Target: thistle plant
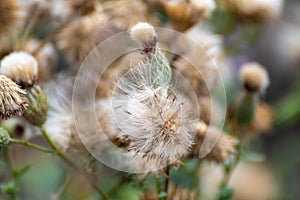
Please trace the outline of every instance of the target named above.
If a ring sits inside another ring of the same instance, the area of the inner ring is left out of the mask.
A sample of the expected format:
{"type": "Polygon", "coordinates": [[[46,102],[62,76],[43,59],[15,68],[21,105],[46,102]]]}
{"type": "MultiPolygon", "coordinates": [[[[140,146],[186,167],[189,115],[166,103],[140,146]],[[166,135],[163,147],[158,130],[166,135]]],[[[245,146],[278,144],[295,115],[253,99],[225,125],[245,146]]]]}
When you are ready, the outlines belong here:
{"type": "Polygon", "coordinates": [[[291,95],[273,111],[273,106],[268,104],[268,88],[274,81],[269,74],[273,69],[259,58],[255,43],[264,29],[264,25],[277,19],[283,11],[283,0],[248,0],[118,0],[114,1],[82,0],[23,1],[17,0],[0,0],[0,194],[5,199],[120,199],[161,200],[184,199],[224,200],[251,199],[275,199],[274,190],[278,189],[274,176],[265,164],[269,162],[262,153],[257,153],[263,134],[273,131],[280,124],[299,117],[297,96],[291,95]],[[133,50],[117,56],[104,69],[103,65],[111,55],[123,48],[124,43],[133,50]],[[95,88],[82,85],[80,96],[76,92],[76,83],[91,83],[95,88]],[[101,45],[116,40],[117,45],[105,46],[104,52],[101,45]],[[228,101],[223,104],[218,99],[221,94],[228,101]],[[168,31],[155,27],[163,27],[176,31],[168,31]],[[79,99],[82,107],[73,102],[79,99]],[[90,62],[96,54],[97,62],[90,62]],[[92,113],[86,112],[90,107],[94,108],[92,113]],[[224,123],[215,123],[220,119],[224,119],[224,123]],[[123,41],[118,41],[119,36],[124,36],[123,41]],[[95,94],[85,92],[94,89],[95,94]],[[293,108],[287,110],[291,101],[293,108]],[[94,75],[101,71],[100,77],[94,75]],[[224,87],[225,93],[220,92],[224,87]],[[91,98],[93,103],[87,101],[91,98]]]}

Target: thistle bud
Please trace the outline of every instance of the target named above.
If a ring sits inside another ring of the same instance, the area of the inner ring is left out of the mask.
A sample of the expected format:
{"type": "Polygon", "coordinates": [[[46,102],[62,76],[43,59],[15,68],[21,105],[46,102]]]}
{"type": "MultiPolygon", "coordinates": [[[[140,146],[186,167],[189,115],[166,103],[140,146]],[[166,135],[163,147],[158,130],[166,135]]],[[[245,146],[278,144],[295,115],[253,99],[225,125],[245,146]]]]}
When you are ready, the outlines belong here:
{"type": "Polygon", "coordinates": [[[142,47],[143,47],[146,52],[153,52],[155,49],[157,42],[157,35],[153,26],[147,23],[143,22],[140,22],[131,28],[130,34],[131,38],[135,41],[142,47]]]}
{"type": "Polygon", "coordinates": [[[249,92],[264,92],[267,87],[268,87],[269,83],[269,77],[267,71],[259,64],[254,62],[250,62],[243,65],[240,71],[240,75],[244,88],[249,92]]]}
{"type": "Polygon", "coordinates": [[[36,59],[31,55],[25,52],[13,52],[2,59],[1,64],[1,69],[0,67],[1,74],[2,74],[10,78],[18,84],[23,86],[26,87],[32,86],[37,80],[38,76],[38,65],[36,59]]]}
{"type": "Polygon", "coordinates": [[[0,149],[4,148],[9,144],[10,136],[8,132],[4,128],[0,127],[0,149]]]}
{"type": "Polygon", "coordinates": [[[34,125],[39,126],[40,126],[46,121],[49,108],[48,98],[47,97],[43,90],[38,86],[35,86],[29,90],[27,95],[28,101],[28,109],[24,112],[24,116],[28,121],[34,125]]]}
{"type": "Polygon", "coordinates": [[[25,96],[26,95],[26,91],[20,88],[17,84],[7,77],[3,75],[0,75],[0,100],[1,98],[0,105],[0,118],[5,119],[7,119],[13,116],[13,115],[17,115],[21,116],[22,114],[22,110],[27,108],[27,100],[25,96]]]}

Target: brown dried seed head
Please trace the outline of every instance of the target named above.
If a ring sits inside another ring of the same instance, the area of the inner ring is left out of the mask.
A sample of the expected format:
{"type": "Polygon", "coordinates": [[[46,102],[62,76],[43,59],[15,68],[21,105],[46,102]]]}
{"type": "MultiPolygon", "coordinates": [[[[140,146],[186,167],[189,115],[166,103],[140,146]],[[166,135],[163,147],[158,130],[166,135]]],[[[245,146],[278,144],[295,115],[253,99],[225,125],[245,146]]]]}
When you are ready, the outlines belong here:
{"type": "Polygon", "coordinates": [[[218,131],[221,131],[216,128],[212,127],[210,128],[203,122],[199,122],[196,127],[197,131],[197,134],[195,138],[195,143],[190,154],[191,157],[195,157],[198,158],[199,156],[199,152],[201,148],[205,138],[206,138],[207,142],[214,144],[215,143],[214,147],[212,148],[210,152],[205,158],[206,159],[210,161],[213,161],[217,163],[223,163],[227,160],[228,160],[230,156],[236,152],[235,148],[238,144],[238,140],[235,138],[227,134],[223,133],[217,138],[216,137],[218,131]]]}
{"type": "Polygon", "coordinates": [[[245,63],[242,67],[240,71],[240,77],[243,85],[246,90],[252,92],[264,92],[265,90],[269,85],[269,76],[266,70],[259,64],[254,62],[249,62],[251,63],[245,63]]]}
{"type": "Polygon", "coordinates": [[[0,96],[1,100],[0,105],[0,118],[5,119],[7,119],[13,116],[13,115],[17,115],[21,116],[22,114],[23,109],[26,109],[28,105],[27,100],[25,96],[26,95],[26,91],[20,88],[17,84],[7,77],[3,75],[0,75],[0,96]]]}

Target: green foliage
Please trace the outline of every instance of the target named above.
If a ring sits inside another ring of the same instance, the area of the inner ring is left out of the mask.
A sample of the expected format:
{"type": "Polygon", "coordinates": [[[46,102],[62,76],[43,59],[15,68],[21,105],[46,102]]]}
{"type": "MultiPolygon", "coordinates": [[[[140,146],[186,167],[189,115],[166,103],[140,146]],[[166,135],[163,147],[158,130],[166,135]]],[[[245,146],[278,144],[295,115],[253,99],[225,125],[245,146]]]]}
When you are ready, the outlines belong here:
{"type": "Polygon", "coordinates": [[[193,189],[197,185],[198,181],[197,171],[199,166],[199,160],[189,160],[191,161],[187,161],[181,166],[177,169],[172,169],[170,173],[170,180],[176,185],[185,188],[193,189]]]}
{"type": "Polygon", "coordinates": [[[211,19],[209,24],[210,24],[213,26],[214,32],[224,35],[228,34],[232,31],[236,24],[237,20],[235,14],[227,10],[222,9],[216,9],[218,10],[214,11],[211,19]]]}
{"type": "Polygon", "coordinates": [[[1,149],[7,146],[9,143],[10,136],[6,129],[5,129],[1,127],[0,128],[0,149],[1,149]]]}
{"type": "Polygon", "coordinates": [[[232,188],[228,186],[225,186],[221,188],[219,192],[218,200],[230,200],[232,197],[234,192],[233,188],[232,188]]]}
{"type": "Polygon", "coordinates": [[[299,121],[300,117],[300,108],[299,104],[300,94],[300,81],[297,81],[294,86],[292,90],[274,106],[275,110],[274,120],[276,125],[283,126],[287,126],[292,125],[298,121],[299,121]]]}
{"type": "Polygon", "coordinates": [[[116,194],[113,198],[113,199],[118,200],[124,200],[124,199],[126,196],[126,200],[139,200],[140,192],[140,190],[139,189],[135,187],[130,184],[125,184],[127,185],[123,184],[125,185],[120,186],[116,192],[116,194]]]}

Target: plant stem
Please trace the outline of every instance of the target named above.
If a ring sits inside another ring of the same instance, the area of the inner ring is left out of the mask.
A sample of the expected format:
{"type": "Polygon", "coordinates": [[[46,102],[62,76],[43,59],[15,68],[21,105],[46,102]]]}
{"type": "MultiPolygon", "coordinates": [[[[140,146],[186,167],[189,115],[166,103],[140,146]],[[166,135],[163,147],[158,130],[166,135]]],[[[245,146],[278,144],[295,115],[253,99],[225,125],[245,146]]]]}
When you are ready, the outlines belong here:
{"type": "Polygon", "coordinates": [[[89,174],[80,168],[63,154],[62,152],[55,144],[51,139],[48,134],[44,126],[40,127],[42,133],[46,139],[57,155],[69,165],[77,171],[84,177],[86,178],[86,179],[97,192],[102,196],[104,200],[109,200],[109,198],[107,194],[94,182],[90,180],[90,178],[89,174]]]}
{"type": "Polygon", "coordinates": [[[236,155],[234,158],[234,161],[233,159],[232,164],[229,170],[230,171],[225,172],[224,176],[221,183],[221,187],[227,186],[229,182],[231,176],[233,172],[238,164],[240,159],[240,155],[236,155]]]}
{"type": "Polygon", "coordinates": [[[170,168],[169,162],[167,162],[167,165],[165,171],[166,175],[164,189],[165,197],[162,199],[167,200],[168,198],[168,194],[169,182],[170,168]]]}
{"type": "Polygon", "coordinates": [[[68,175],[65,179],[62,185],[61,186],[52,198],[52,200],[60,200],[62,196],[71,183],[72,181],[75,177],[73,173],[72,173],[68,175]]]}
{"type": "Polygon", "coordinates": [[[41,10],[39,6],[34,6],[33,10],[32,8],[33,13],[31,17],[29,19],[26,25],[24,33],[22,39],[22,45],[23,43],[26,39],[27,39],[30,34],[32,30],[35,26],[38,21],[39,18],[41,13],[41,10]]]}
{"type": "Polygon", "coordinates": [[[55,153],[52,150],[39,145],[34,144],[27,141],[20,140],[11,138],[10,141],[12,143],[19,144],[35,149],[39,151],[41,151],[47,153],[55,153]]]}
{"type": "Polygon", "coordinates": [[[17,180],[16,174],[14,169],[13,166],[10,156],[9,146],[6,146],[8,147],[4,149],[4,154],[7,165],[10,171],[13,182],[15,184],[14,187],[13,191],[12,191],[8,194],[10,195],[12,199],[18,199],[18,195],[17,180]]]}
{"type": "Polygon", "coordinates": [[[239,147],[238,150],[237,154],[233,157],[233,160],[230,160],[227,167],[225,164],[224,169],[224,175],[219,188],[218,200],[228,200],[232,198],[234,191],[228,185],[233,172],[238,164],[240,160],[241,156],[241,147],[239,147]],[[225,191],[227,192],[224,192],[225,191]]]}

